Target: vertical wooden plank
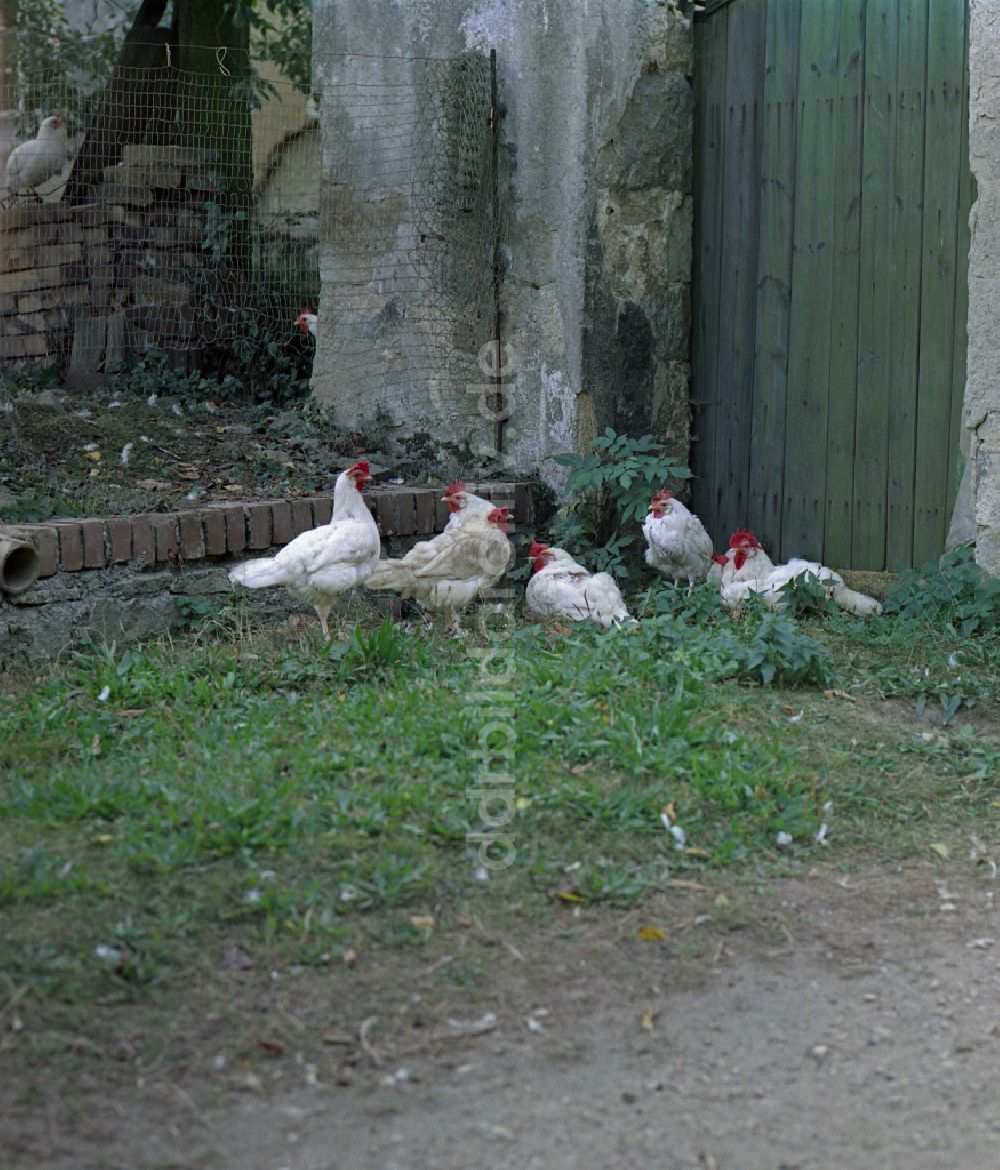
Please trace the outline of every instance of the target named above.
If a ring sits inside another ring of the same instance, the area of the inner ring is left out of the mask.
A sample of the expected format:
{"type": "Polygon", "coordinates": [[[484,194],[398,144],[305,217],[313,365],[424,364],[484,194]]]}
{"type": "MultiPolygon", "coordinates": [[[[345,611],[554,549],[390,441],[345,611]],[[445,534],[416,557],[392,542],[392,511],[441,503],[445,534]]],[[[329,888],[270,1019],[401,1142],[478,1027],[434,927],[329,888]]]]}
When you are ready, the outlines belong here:
{"type": "Polygon", "coordinates": [[[695,19],[695,122],[693,287],[692,396],[693,414],[692,457],[694,507],[713,537],[716,533],[718,492],[714,472],[715,433],[720,391],[718,379],[719,341],[719,318],[722,295],[720,283],[722,202],[724,194],[722,174],[723,144],[723,108],[727,55],[728,6],[714,15],[695,19]]]}
{"type": "Polygon", "coordinates": [[[796,185],[794,207],[791,315],[789,325],[788,381],[781,559],[797,554],[818,558],[821,552],[826,509],[826,461],[834,225],[834,178],[837,119],[838,4],[803,5],[798,76],[798,100],[796,138],[796,185]]]}
{"type": "Polygon", "coordinates": [[[857,396],[858,298],[860,267],[860,250],[865,0],[841,0],[839,36],[834,204],[833,268],[827,446],[826,509],[822,561],[833,566],[846,567],[851,563],[853,476],[856,402],[857,396]]]}
{"type": "Polygon", "coordinates": [[[755,354],[747,522],[769,549],[780,548],[788,365],[788,333],[791,297],[792,263],[792,235],[796,166],[796,95],[801,6],[800,1],[769,0],[766,12],[762,106],[760,242],[757,279],[758,299],[755,326],[755,354]]]}
{"type": "Polygon", "coordinates": [[[912,559],[913,499],[915,475],[918,358],[920,347],[920,283],[923,213],[925,71],[927,47],[927,0],[910,0],[901,4],[898,21],[896,111],[893,147],[894,164],[893,189],[892,265],[884,275],[884,302],[890,317],[888,363],[890,389],[887,458],[886,568],[897,571],[910,566],[912,559]]]}
{"type": "Polygon", "coordinates": [[[717,415],[715,445],[715,481],[720,493],[713,538],[721,546],[733,529],[746,525],[754,361],[757,258],[760,215],[760,186],[759,179],[765,0],[743,0],[730,5],[725,109],[721,286],[724,310],[720,318],[720,355],[718,372],[721,402],[717,415]]]}
{"type": "Polygon", "coordinates": [[[865,34],[865,88],[858,327],[857,399],[853,493],[854,507],[851,567],[878,570],[885,568],[886,492],[890,386],[888,360],[890,317],[886,306],[887,285],[885,274],[892,262],[893,194],[892,144],[894,140],[896,45],[899,0],[868,0],[865,34]]]}
{"type": "Polygon", "coordinates": [[[959,177],[968,163],[959,157],[963,140],[966,0],[933,0],[928,11],[927,95],[922,274],[921,278],[920,363],[918,380],[913,555],[917,564],[936,558],[941,553],[949,519],[950,486],[948,478],[954,347],[956,249],[959,231],[959,177]]]}
{"type": "Polygon", "coordinates": [[[956,253],[956,278],[955,311],[953,332],[954,348],[948,458],[948,485],[947,508],[949,520],[954,507],[962,470],[960,450],[968,341],[968,262],[971,243],[969,217],[975,197],[975,182],[971,170],[969,154],[969,7],[967,3],[963,43],[964,67],[964,88],[962,108],[962,138],[959,157],[959,200],[956,253]]]}

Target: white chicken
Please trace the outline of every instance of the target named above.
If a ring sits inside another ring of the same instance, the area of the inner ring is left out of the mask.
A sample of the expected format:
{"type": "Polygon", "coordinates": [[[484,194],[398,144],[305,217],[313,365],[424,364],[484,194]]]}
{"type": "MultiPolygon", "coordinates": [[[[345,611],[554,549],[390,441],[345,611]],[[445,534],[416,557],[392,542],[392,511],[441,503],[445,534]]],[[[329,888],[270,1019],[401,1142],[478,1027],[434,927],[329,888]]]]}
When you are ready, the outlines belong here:
{"type": "Polygon", "coordinates": [[[529,552],[533,568],[533,574],[526,587],[525,600],[527,607],[536,614],[563,618],[575,622],[591,620],[607,629],[616,622],[631,623],[632,619],[613,578],[606,572],[593,574],[574,560],[567,551],[532,540],[529,552]]]}
{"type": "Polygon", "coordinates": [[[507,569],[512,549],[506,535],[510,514],[506,507],[492,507],[486,516],[474,514],[430,540],[418,543],[402,558],[391,558],[381,561],[366,583],[369,588],[393,590],[402,596],[417,600],[426,610],[442,614],[446,631],[459,632],[458,616],[477,596],[497,583],[507,569]]]}
{"type": "Polygon", "coordinates": [[[17,145],[17,134],[20,121],[20,115],[19,111],[11,109],[0,112],[0,181],[5,174],[7,162],[11,154],[17,145]]]}
{"type": "Polygon", "coordinates": [[[734,610],[752,593],[758,595],[770,609],[779,610],[786,604],[782,589],[790,581],[799,577],[811,576],[823,586],[825,595],[843,609],[859,616],[880,615],[884,609],[876,599],[849,588],[838,573],[819,563],[795,557],[786,564],[775,566],[751,532],[740,530],[731,535],[729,549],[724,557],[715,558],[719,566],[720,589],[723,607],[734,610]]]}
{"type": "Polygon", "coordinates": [[[328,615],[337,597],[366,581],[378,563],[381,549],[378,527],[362,495],[364,484],[371,479],[369,464],[362,459],[340,474],[335,485],[332,516],[329,523],[301,534],[274,556],[246,562],[234,568],[229,574],[230,580],[250,588],[282,586],[296,597],[312,605],[318,614],[324,638],[329,639],[328,615]]]}
{"type": "Polygon", "coordinates": [[[316,335],[318,318],[316,313],[311,312],[307,310],[303,310],[298,316],[296,320],[296,324],[300,332],[316,335]]]}
{"type": "Polygon", "coordinates": [[[714,548],[710,537],[698,517],[693,514],[668,490],[660,490],[651,501],[649,511],[643,524],[643,532],[647,545],[645,557],[646,563],[672,579],[676,587],[681,580],[687,579],[689,593],[695,584],[706,580],[712,561],[714,548]]]}
{"type": "Polygon", "coordinates": [[[36,137],[15,147],[8,157],[4,174],[3,186],[14,194],[37,193],[37,188],[57,174],[66,165],[67,147],[63,120],[54,114],[42,120],[36,137]]]}

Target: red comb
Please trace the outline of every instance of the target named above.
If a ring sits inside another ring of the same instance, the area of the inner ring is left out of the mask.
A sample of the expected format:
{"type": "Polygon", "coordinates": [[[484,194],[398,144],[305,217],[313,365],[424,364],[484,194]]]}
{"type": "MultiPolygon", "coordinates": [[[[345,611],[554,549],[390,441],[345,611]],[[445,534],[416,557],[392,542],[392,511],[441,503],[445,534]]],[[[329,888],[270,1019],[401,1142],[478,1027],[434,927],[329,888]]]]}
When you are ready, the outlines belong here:
{"type": "Polygon", "coordinates": [[[737,530],[730,536],[729,545],[730,548],[739,549],[760,549],[761,545],[753,532],[748,530],[737,530]]]}
{"type": "Polygon", "coordinates": [[[540,556],[550,548],[547,544],[541,543],[534,539],[532,539],[529,551],[529,557],[533,559],[540,556]]]}
{"type": "Polygon", "coordinates": [[[368,461],[364,460],[358,460],[352,469],[360,471],[363,475],[368,476],[370,473],[370,465],[368,461]]]}
{"type": "Polygon", "coordinates": [[[724,566],[728,565],[728,559],[726,556],[718,554],[713,554],[713,561],[718,564],[724,566]]]}
{"type": "Polygon", "coordinates": [[[448,484],[444,492],[445,497],[454,495],[465,490],[465,485],[463,481],[457,480],[448,484]]]}

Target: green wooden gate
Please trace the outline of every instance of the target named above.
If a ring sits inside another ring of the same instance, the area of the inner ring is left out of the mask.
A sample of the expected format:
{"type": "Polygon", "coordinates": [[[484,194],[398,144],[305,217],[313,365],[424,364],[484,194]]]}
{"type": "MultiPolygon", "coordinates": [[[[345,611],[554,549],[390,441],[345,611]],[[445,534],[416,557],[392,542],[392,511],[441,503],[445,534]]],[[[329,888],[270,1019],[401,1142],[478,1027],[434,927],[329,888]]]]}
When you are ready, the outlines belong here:
{"type": "Polygon", "coordinates": [[[839,567],[899,569],[938,557],[942,549],[958,482],[960,410],[965,378],[968,247],[973,185],[968,159],[968,0],[709,0],[695,24],[697,86],[693,369],[695,505],[719,546],[735,527],[751,526],[776,556],[806,555],[839,567]]]}

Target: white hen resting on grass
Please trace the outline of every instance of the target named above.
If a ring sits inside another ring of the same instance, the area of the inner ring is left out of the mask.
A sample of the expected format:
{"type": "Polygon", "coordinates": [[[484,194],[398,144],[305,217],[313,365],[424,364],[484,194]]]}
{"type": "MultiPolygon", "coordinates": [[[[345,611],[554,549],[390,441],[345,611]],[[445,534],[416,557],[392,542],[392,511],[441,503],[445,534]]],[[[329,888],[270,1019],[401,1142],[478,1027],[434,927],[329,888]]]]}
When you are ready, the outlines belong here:
{"type": "Polygon", "coordinates": [[[608,573],[591,573],[563,549],[532,541],[529,553],[533,567],[533,574],[526,588],[525,601],[527,608],[536,614],[561,618],[575,622],[591,620],[608,629],[616,622],[633,623],[616,582],[608,573]]]}
{"type": "Polygon", "coordinates": [[[795,578],[811,576],[821,585],[827,598],[832,600],[842,609],[860,616],[880,615],[884,609],[876,599],[848,587],[840,575],[825,565],[795,557],[786,564],[775,566],[762,548],[752,532],[738,530],[730,537],[730,546],[724,557],[717,558],[722,604],[727,609],[734,610],[752,593],[760,596],[769,609],[779,610],[786,604],[781,588],[795,578]]]}
{"type": "Polygon", "coordinates": [[[381,548],[378,528],[362,494],[364,484],[370,479],[369,464],[362,460],[340,474],[336,482],[332,516],[329,523],[299,535],[274,556],[246,562],[234,568],[229,574],[230,580],[250,588],[282,586],[296,597],[314,607],[319,617],[324,637],[329,639],[328,617],[333,604],[340,595],[365,582],[378,563],[381,548]]]}

